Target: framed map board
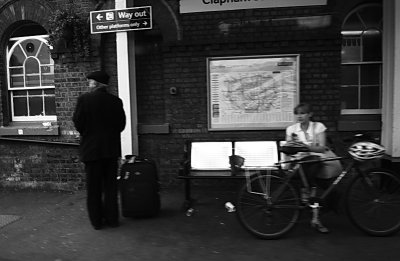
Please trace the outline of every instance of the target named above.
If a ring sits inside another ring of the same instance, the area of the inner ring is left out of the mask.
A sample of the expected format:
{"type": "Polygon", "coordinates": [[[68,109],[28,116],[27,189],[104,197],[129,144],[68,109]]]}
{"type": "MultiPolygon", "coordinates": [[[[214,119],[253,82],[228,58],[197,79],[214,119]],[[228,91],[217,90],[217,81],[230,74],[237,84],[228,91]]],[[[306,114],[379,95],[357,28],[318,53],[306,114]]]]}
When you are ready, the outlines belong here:
{"type": "Polygon", "coordinates": [[[293,108],[298,104],[299,74],[299,55],[270,55],[264,56],[224,57],[215,57],[207,58],[208,82],[208,128],[213,131],[224,130],[246,130],[269,129],[283,129],[293,123],[293,108]]]}

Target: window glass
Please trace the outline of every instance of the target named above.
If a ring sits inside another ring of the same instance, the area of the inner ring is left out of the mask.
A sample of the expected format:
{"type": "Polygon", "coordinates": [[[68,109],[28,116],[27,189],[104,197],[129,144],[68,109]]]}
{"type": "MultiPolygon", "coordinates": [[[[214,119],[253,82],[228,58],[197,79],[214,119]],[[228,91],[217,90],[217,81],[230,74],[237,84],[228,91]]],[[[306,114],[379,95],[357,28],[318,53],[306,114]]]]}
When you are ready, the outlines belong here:
{"type": "Polygon", "coordinates": [[[34,97],[29,97],[29,104],[30,116],[37,116],[44,115],[43,110],[43,99],[44,98],[40,97],[32,96],[34,97]]]}
{"type": "Polygon", "coordinates": [[[360,71],[360,84],[363,85],[379,85],[380,81],[380,65],[378,64],[368,64],[360,66],[361,73],[360,71]]]}
{"type": "Polygon", "coordinates": [[[363,35],[363,61],[381,61],[382,59],[382,37],[380,32],[378,31],[372,31],[369,33],[367,33],[363,35]]]}
{"type": "Polygon", "coordinates": [[[345,24],[343,25],[342,30],[345,31],[355,31],[360,29],[361,23],[359,16],[355,15],[350,15],[347,19],[345,24]]]}
{"type": "Polygon", "coordinates": [[[44,89],[44,94],[49,95],[53,95],[54,97],[55,91],[54,89],[44,89]]]}
{"type": "Polygon", "coordinates": [[[363,109],[375,109],[380,108],[379,98],[380,96],[380,90],[379,86],[370,86],[366,87],[362,87],[361,90],[361,97],[360,102],[361,100],[360,108],[363,109]]]}
{"type": "Polygon", "coordinates": [[[42,74],[48,74],[46,75],[50,74],[54,75],[54,66],[50,65],[43,65],[42,64],[41,69],[42,74]]]}
{"type": "Polygon", "coordinates": [[[25,70],[26,74],[39,73],[39,65],[38,60],[37,60],[34,58],[28,58],[25,63],[25,70]]]}
{"type": "Polygon", "coordinates": [[[358,85],[358,67],[356,66],[342,66],[341,71],[341,84],[344,85],[358,85]]]}
{"type": "Polygon", "coordinates": [[[28,116],[27,100],[26,97],[14,97],[13,101],[14,109],[14,115],[17,116],[28,116]]]}
{"type": "Polygon", "coordinates": [[[342,50],[341,54],[342,56],[342,62],[360,62],[362,58],[361,40],[360,37],[344,37],[342,43],[342,50]]]}
{"type": "Polygon", "coordinates": [[[42,75],[41,81],[42,79],[42,85],[47,86],[45,85],[50,85],[54,84],[54,75],[42,75]]]}
{"type": "Polygon", "coordinates": [[[30,39],[22,42],[21,44],[23,47],[28,57],[29,56],[36,56],[38,52],[40,46],[42,42],[43,41],[41,41],[37,39],[30,39]]]}
{"type": "Polygon", "coordinates": [[[33,96],[42,95],[43,91],[44,90],[29,90],[28,92],[29,96],[33,96]]]}
{"type": "Polygon", "coordinates": [[[23,67],[13,67],[15,68],[10,68],[10,73],[12,76],[17,75],[23,75],[23,67]]]}
{"type": "Polygon", "coordinates": [[[26,57],[22,50],[20,46],[18,46],[20,45],[16,46],[14,51],[11,56],[9,64],[11,66],[22,66],[24,61],[26,57]]]}
{"type": "Polygon", "coordinates": [[[29,87],[33,87],[40,86],[40,79],[39,75],[35,75],[31,76],[26,76],[26,86],[29,87]]]}
{"type": "Polygon", "coordinates": [[[49,64],[50,62],[50,54],[46,45],[47,44],[42,43],[39,51],[38,56],[37,56],[41,63],[42,64],[49,64]]]}
{"type": "Polygon", "coordinates": [[[379,5],[374,4],[376,5],[369,5],[359,9],[354,15],[360,17],[360,22],[362,22],[366,28],[370,28],[380,26],[382,25],[382,7],[379,5]]]}
{"type": "Polygon", "coordinates": [[[341,105],[342,109],[358,109],[358,87],[356,86],[348,87],[342,87],[341,90],[341,98],[342,96],[341,105]]]}
{"type": "Polygon", "coordinates": [[[16,87],[24,87],[24,77],[22,76],[17,76],[19,77],[12,76],[10,80],[10,84],[12,86],[10,86],[11,88],[16,87]]]}
{"type": "Polygon", "coordinates": [[[52,96],[45,96],[45,101],[44,99],[45,105],[45,115],[55,115],[56,113],[55,99],[54,95],[52,96]]]}

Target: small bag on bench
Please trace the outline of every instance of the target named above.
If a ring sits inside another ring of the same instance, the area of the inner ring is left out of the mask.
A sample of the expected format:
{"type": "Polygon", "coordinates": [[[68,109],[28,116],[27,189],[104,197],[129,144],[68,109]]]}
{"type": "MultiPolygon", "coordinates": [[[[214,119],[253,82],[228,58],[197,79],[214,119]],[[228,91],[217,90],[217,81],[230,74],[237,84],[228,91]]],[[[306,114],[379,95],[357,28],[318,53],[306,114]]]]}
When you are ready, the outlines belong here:
{"type": "Polygon", "coordinates": [[[238,155],[232,155],[230,156],[229,157],[229,161],[231,169],[232,175],[233,176],[237,175],[238,174],[243,170],[242,167],[244,163],[245,160],[246,159],[238,155]]]}

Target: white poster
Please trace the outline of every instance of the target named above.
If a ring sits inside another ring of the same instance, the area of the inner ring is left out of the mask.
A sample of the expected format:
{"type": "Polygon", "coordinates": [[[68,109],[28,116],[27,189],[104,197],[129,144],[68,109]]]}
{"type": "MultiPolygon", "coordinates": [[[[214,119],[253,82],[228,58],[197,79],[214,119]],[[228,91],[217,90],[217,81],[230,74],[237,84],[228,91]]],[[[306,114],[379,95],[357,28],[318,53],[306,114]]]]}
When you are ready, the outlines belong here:
{"type": "Polygon", "coordinates": [[[180,13],[208,12],[217,11],[232,10],[245,9],[268,8],[282,7],[301,6],[326,5],[328,0],[180,0],[180,13]]]}
{"type": "Polygon", "coordinates": [[[298,101],[299,69],[299,55],[283,55],[281,56],[258,56],[238,57],[216,58],[208,58],[207,62],[208,66],[208,94],[209,130],[242,130],[265,129],[282,129],[293,123],[293,109],[296,105],[298,101]]]}

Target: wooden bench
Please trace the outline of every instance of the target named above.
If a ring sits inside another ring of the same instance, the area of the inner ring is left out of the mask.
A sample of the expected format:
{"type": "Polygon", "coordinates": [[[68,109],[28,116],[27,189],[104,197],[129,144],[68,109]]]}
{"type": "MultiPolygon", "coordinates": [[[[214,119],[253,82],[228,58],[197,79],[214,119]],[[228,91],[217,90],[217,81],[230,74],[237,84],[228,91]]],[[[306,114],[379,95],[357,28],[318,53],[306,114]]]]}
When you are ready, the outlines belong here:
{"type": "Polygon", "coordinates": [[[235,140],[211,141],[198,141],[192,140],[186,142],[184,150],[184,160],[178,174],[178,178],[184,180],[185,197],[184,206],[187,209],[192,207],[193,201],[191,194],[191,181],[195,179],[199,180],[234,179],[245,179],[245,168],[247,173],[261,169],[265,169],[273,166],[273,164],[279,161],[278,145],[278,141],[253,140],[249,141],[235,140]]]}

